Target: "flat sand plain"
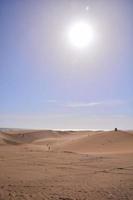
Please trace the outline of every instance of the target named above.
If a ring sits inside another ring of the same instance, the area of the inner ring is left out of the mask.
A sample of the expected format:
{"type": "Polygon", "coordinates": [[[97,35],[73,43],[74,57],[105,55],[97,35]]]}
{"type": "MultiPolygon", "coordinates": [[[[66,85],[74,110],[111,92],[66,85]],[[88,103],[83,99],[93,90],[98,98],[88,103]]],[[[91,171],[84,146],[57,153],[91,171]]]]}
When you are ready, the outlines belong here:
{"type": "Polygon", "coordinates": [[[119,132],[110,131],[106,132],[102,131],[80,131],[76,132],[72,131],[53,131],[49,130],[41,131],[36,131],[8,130],[4,132],[0,131],[0,200],[81,200],[133,200],[133,133],[131,132],[117,131],[119,132]]]}

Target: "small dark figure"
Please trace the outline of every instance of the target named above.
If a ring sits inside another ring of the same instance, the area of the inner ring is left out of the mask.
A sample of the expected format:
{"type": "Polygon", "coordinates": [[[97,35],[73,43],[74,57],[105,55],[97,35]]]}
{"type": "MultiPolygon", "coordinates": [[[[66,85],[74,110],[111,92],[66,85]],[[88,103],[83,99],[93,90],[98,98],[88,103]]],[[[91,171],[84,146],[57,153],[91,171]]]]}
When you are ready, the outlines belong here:
{"type": "Polygon", "coordinates": [[[51,150],[50,146],[49,144],[48,148],[49,152],[51,150]]]}
{"type": "Polygon", "coordinates": [[[52,150],[51,149],[50,145],[48,143],[47,145],[48,151],[52,150]]]}
{"type": "Polygon", "coordinates": [[[117,130],[119,129],[115,128],[115,132],[119,131],[117,130]]]}

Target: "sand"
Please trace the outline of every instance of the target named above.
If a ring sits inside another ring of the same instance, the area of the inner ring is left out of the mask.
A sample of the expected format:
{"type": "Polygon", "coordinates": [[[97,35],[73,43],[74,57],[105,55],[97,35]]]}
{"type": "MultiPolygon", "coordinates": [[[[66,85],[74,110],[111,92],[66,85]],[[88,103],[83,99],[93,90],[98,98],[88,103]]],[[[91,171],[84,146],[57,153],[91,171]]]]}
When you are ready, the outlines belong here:
{"type": "Polygon", "coordinates": [[[0,200],[48,200],[105,200],[109,199],[116,200],[133,200],[133,133],[131,132],[120,131],[116,132],[112,131],[104,132],[102,131],[98,132],[84,131],[74,132],[64,131],[66,132],[46,130],[44,131],[10,130],[0,132],[0,200]]]}

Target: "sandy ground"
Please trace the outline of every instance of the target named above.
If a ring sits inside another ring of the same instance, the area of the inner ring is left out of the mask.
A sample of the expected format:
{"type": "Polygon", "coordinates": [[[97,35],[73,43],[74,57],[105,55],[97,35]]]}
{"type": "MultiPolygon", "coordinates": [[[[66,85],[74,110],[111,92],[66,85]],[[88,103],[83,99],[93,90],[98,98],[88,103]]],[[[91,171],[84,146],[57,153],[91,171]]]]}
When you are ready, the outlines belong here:
{"type": "Polygon", "coordinates": [[[77,132],[43,131],[8,131],[6,132],[0,132],[0,200],[31,200],[29,199],[38,200],[105,200],[109,199],[116,200],[133,200],[133,133],[121,131],[115,132],[77,132]]]}

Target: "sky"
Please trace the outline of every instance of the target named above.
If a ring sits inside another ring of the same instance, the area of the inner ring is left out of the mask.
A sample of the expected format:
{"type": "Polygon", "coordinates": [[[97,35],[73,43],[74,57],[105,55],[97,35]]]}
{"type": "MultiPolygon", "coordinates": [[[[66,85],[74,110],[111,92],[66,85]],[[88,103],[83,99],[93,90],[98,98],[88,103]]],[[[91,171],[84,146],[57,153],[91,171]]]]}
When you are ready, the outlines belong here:
{"type": "Polygon", "coordinates": [[[65,129],[111,129],[117,127],[121,129],[133,129],[133,23],[133,0],[40,0],[0,0],[0,127],[16,128],[65,129]],[[71,24],[79,21],[84,21],[92,26],[96,36],[95,40],[87,47],[80,49],[77,48],[70,43],[67,33],[71,24]]]}

